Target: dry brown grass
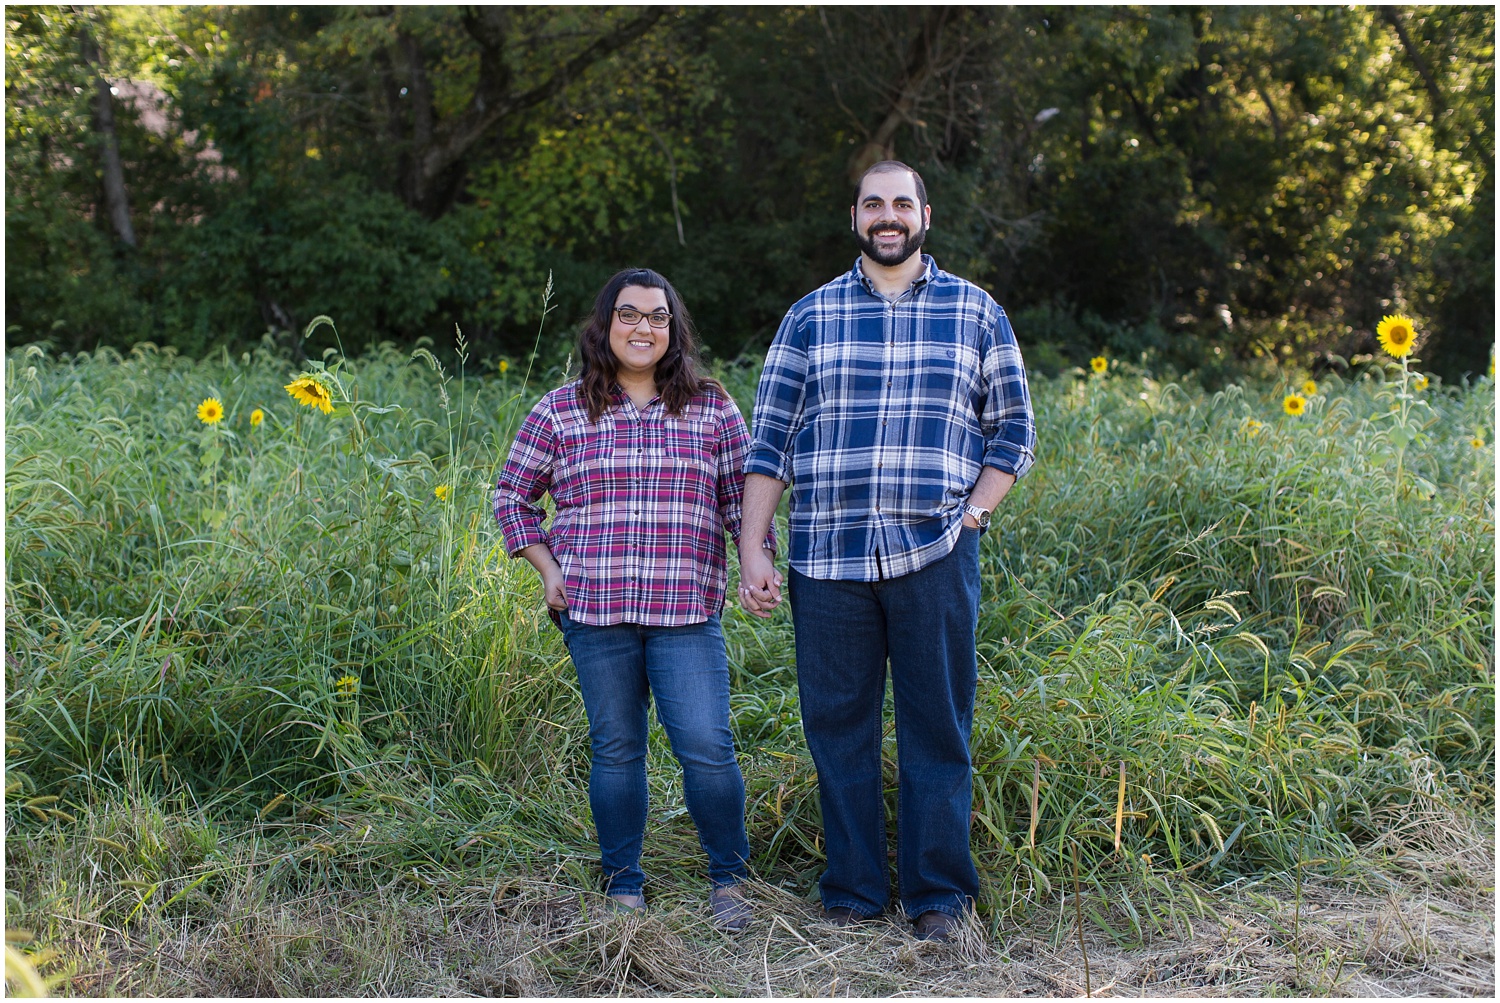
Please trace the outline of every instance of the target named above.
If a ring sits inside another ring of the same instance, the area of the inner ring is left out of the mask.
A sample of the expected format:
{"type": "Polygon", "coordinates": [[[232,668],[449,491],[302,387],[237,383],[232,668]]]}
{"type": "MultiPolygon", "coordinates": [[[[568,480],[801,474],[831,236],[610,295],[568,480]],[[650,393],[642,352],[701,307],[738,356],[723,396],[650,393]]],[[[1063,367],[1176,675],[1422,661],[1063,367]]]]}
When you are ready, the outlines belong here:
{"type": "Polygon", "coordinates": [[[1387,842],[1382,861],[1352,878],[1252,884],[1196,891],[1201,907],[1177,914],[1176,929],[1118,945],[1096,923],[1086,922],[1081,950],[1072,900],[1053,900],[993,938],[975,923],[950,945],[920,944],[898,918],[841,930],[820,921],[816,905],[767,884],[756,887],[757,920],[734,938],[708,929],[706,899],[695,889],[660,889],[647,915],[623,917],[600,911],[600,898],[542,877],[431,885],[400,881],[365,892],[274,900],[260,878],[269,863],[248,846],[239,853],[232,879],[180,917],[149,916],[118,927],[89,918],[87,900],[55,898],[56,949],[74,965],[68,993],[79,995],[344,996],[1081,996],[1090,988],[1095,996],[1494,996],[1494,858],[1487,837],[1452,826],[1405,830],[1410,843],[1387,842]]]}

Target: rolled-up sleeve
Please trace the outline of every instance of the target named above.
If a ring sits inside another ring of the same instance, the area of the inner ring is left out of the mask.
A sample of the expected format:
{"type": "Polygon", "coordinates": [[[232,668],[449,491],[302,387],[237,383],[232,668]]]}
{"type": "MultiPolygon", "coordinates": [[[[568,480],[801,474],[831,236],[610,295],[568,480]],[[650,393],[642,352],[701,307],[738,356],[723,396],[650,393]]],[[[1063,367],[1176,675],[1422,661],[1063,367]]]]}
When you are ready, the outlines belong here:
{"type": "Polygon", "coordinates": [[[546,514],[539,501],[550,488],[557,455],[557,438],[548,402],[545,398],[528,414],[516,436],[507,460],[500,473],[494,495],[494,514],[505,542],[508,555],[514,557],[522,548],[549,541],[542,524],[546,514]]]}
{"type": "Polygon", "coordinates": [[[1011,326],[1003,310],[996,307],[995,321],[984,338],[982,367],[984,390],[980,424],[985,443],[984,464],[1021,479],[1034,464],[1036,440],[1035,421],[1023,360],[1011,326]]]}
{"type": "MultiPolygon", "coordinates": [[[[746,424],[734,401],[726,398],[721,407],[717,478],[718,506],[723,523],[737,545],[741,527],[745,461],[749,452],[750,438],[746,424]]],[[[776,550],[774,519],[763,545],[776,550]]]]}
{"type": "Polygon", "coordinates": [[[793,310],[784,319],[770,347],[758,386],[753,414],[752,439],[744,467],[745,474],[761,474],[785,483],[791,482],[791,443],[801,424],[806,390],[808,359],[805,336],[793,310]]]}

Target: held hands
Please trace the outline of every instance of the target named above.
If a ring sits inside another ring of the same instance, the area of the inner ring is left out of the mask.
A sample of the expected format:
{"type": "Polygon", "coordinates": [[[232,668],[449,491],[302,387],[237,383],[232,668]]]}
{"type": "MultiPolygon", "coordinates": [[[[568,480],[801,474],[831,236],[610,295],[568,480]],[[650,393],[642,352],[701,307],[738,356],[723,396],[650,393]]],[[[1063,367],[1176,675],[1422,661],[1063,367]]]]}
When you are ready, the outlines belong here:
{"type": "Polygon", "coordinates": [[[761,618],[769,618],[781,601],[782,575],[775,569],[774,564],[764,549],[757,548],[752,552],[741,551],[741,582],[738,592],[741,606],[746,612],[761,618]]]}

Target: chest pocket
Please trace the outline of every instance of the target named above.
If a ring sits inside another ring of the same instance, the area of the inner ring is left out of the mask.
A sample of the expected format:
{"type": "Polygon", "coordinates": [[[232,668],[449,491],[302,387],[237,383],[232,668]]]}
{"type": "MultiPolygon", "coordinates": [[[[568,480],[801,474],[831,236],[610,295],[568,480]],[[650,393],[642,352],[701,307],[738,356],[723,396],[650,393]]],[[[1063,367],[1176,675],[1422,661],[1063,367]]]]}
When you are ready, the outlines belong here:
{"type": "Polygon", "coordinates": [[[974,400],[977,394],[980,361],[978,352],[971,346],[963,343],[938,343],[927,350],[925,361],[917,377],[921,393],[935,399],[974,400]]]}
{"type": "Polygon", "coordinates": [[[569,466],[585,469],[597,469],[613,457],[615,448],[616,428],[612,417],[606,413],[596,425],[586,421],[566,430],[563,435],[563,454],[569,466]]]}
{"type": "Polygon", "coordinates": [[[664,452],[669,462],[691,465],[710,470],[716,466],[716,426],[714,422],[682,418],[667,417],[663,422],[664,452]]]}

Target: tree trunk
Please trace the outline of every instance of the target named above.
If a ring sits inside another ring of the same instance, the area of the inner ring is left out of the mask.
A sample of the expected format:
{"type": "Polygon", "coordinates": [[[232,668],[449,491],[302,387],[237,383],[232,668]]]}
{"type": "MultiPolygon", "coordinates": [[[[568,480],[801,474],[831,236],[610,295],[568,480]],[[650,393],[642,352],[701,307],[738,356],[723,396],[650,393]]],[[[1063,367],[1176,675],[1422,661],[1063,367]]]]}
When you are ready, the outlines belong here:
{"type": "Polygon", "coordinates": [[[1393,29],[1405,53],[1420,77],[1429,97],[1434,123],[1441,119],[1446,108],[1446,103],[1436,80],[1417,46],[1413,42],[1405,26],[1399,8],[1391,6],[1382,6],[1380,10],[1382,16],[1393,29]]]}
{"type": "Polygon", "coordinates": [[[866,143],[851,155],[846,165],[850,185],[857,185],[864,172],[875,163],[895,158],[894,138],[899,127],[911,120],[913,108],[936,70],[935,64],[942,34],[952,12],[948,6],[933,6],[928,9],[920,30],[910,43],[896,97],[866,143]]]}
{"type": "Polygon", "coordinates": [[[111,87],[103,72],[100,52],[89,25],[85,20],[80,27],[80,48],[83,59],[92,68],[96,83],[96,91],[93,103],[95,129],[98,135],[100,153],[104,209],[111,226],[121,242],[132,248],[137,247],[137,240],[131,220],[115,124],[111,87]]]}
{"type": "MultiPolygon", "coordinates": [[[[554,71],[545,81],[525,92],[515,93],[513,75],[505,60],[505,47],[509,31],[509,13],[502,7],[467,8],[463,18],[465,29],[480,49],[478,82],[466,109],[438,123],[431,118],[431,96],[424,72],[411,97],[426,102],[426,112],[419,108],[413,120],[413,141],[410,173],[402,186],[406,203],[433,219],[445,213],[461,188],[465,156],[470,149],[501,122],[556,95],[592,65],[638,40],[667,12],[664,8],[650,8],[617,28],[611,28],[554,71]]],[[[414,51],[407,47],[404,54],[411,60],[414,51]]]]}

